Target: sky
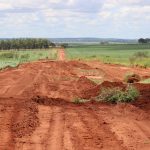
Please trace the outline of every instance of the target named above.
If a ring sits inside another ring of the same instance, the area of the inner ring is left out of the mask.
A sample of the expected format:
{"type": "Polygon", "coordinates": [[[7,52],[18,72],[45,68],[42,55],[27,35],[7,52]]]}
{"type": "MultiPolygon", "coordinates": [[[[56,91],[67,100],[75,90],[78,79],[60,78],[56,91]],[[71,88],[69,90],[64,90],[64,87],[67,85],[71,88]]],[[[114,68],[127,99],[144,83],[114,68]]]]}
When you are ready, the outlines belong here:
{"type": "Polygon", "coordinates": [[[88,37],[111,38],[129,38],[131,39],[143,37],[144,38],[150,38],[150,0],[0,0],[0,38],[6,38],[29,37],[57,38],[70,37],[88,37]]]}

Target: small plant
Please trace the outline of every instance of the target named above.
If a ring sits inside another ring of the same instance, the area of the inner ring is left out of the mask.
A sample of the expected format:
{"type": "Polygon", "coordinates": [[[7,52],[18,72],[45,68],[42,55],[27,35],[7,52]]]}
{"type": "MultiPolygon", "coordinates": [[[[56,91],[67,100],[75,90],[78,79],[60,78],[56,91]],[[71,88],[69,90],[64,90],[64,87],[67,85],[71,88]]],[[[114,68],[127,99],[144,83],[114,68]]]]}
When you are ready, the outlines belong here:
{"type": "Polygon", "coordinates": [[[12,59],[18,57],[17,54],[16,54],[13,52],[6,52],[8,53],[4,53],[0,54],[0,58],[3,59],[12,59]]]}
{"type": "Polygon", "coordinates": [[[138,82],[142,79],[141,78],[138,74],[132,73],[127,73],[124,78],[124,81],[127,83],[133,83],[138,82]]]}
{"type": "Polygon", "coordinates": [[[101,93],[100,94],[96,99],[96,101],[115,103],[119,102],[123,103],[127,103],[131,102],[135,100],[139,97],[139,93],[137,89],[131,86],[129,86],[125,89],[127,90],[124,90],[120,88],[106,88],[102,89],[101,93]]]}
{"type": "Polygon", "coordinates": [[[138,52],[134,53],[133,57],[134,55],[135,57],[140,59],[144,58],[148,58],[149,56],[149,55],[148,51],[143,51],[145,52],[138,52]]]}
{"type": "Polygon", "coordinates": [[[134,67],[137,59],[135,56],[133,56],[129,57],[129,59],[130,65],[134,67]]]}
{"type": "Polygon", "coordinates": [[[88,100],[80,98],[75,98],[73,101],[74,104],[79,104],[87,102],[88,100]]]}

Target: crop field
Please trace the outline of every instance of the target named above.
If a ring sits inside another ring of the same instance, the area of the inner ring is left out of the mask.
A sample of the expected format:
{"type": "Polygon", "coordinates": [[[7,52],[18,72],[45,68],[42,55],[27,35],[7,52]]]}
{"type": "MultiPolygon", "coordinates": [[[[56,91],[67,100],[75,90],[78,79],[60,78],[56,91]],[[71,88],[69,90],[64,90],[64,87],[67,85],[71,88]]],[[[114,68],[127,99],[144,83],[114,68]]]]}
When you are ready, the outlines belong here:
{"type": "Polygon", "coordinates": [[[44,50],[36,49],[38,50],[18,50],[20,51],[14,50],[6,50],[0,51],[0,69],[3,68],[7,67],[8,66],[14,67],[18,65],[18,64],[22,64],[22,63],[34,61],[42,59],[56,59],[57,55],[57,51],[56,49],[52,49],[44,50]]]}
{"type": "Polygon", "coordinates": [[[131,65],[131,63],[133,55],[139,52],[146,52],[148,55],[148,57],[136,59],[134,63],[137,65],[142,66],[146,66],[146,67],[150,66],[150,45],[148,44],[119,44],[101,45],[96,44],[94,45],[88,45],[72,44],[74,45],[70,45],[66,50],[66,54],[68,59],[71,60],[76,60],[80,59],[85,60],[99,60],[105,63],[120,64],[127,65],[131,65]]]}

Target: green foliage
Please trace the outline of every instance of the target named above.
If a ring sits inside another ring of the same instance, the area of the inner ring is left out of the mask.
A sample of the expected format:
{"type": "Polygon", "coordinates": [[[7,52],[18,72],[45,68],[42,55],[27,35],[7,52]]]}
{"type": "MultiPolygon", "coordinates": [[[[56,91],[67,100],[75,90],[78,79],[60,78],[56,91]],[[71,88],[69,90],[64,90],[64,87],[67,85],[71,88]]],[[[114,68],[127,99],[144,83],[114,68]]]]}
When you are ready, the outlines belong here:
{"type": "Polygon", "coordinates": [[[147,51],[142,51],[144,52],[140,51],[139,52],[135,52],[130,58],[129,56],[129,61],[132,66],[133,66],[137,65],[141,67],[146,68],[148,67],[148,64],[146,63],[138,65],[137,62],[139,62],[145,59],[150,60],[147,58],[150,58],[149,56],[149,52],[147,51]]]}
{"type": "Polygon", "coordinates": [[[14,58],[14,54],[10,52],[8,53],[4,53],[0,54],[0,58],[9,59],[10,58],[14,58]]]}
{"type": "Polygon", "coordinates": [[[127,103],[131,102],[135,100],[139,97],[139,93],[137,89],[131,86],[128,86],[126,90],[122,90],[121,88],[106,88],[102,89],[101,93],[99,95],[96,99],[97,101],[104,102],[116,103],[119,102],[123,103],[127,103]]]}
{"type": "Polygon", "coordinates": [[[30,55],[28,54],[22,54],[20,58],[23,59],[24,59],[28,60],[30,57],[30,55]]]}
{"type": "Polygon", "coordinates": [[[142,44],[149,43],[150,43],[150,39],[148,38],[145,39],[141,38],[137,41],[142,44]]]}
{"type": "Polygon", "coordinates": [[[62,48],[66,48],[70,45],[67,43],[62,43],[61,46],[62,48]]]}
{"type": "Polygon", "coordinates": [[[145,52],[137,52],[133,55],[137,58],[148,58],[149,56],[149,55],[148,51],[143,51],[145,52]]]}
{"type": "Polygon", "coordinates": [[[13,67],[17,66],[17,65],[22,63],[27,62],[35,61],[40,59],[44,59],[49,58],[47,59],[55,60],[57,57],[57,51],[56,49],[52,49],[44,50],[37,49],[35,50],[21,50],[17,51],[13,50],[12,51],[8,50],[0,51],[0,69],[9,66],[13,67]]]}
{"type": "Polygon", "coordinates": [[[110,64],[119,64],[126,65],[128,66],[132,64],[135,66],[137,65],[143,67],[143,69],[146,65],[146,67],[150,67],[150,57],[142,57],[142,59],[138,59],[134,57],[135,53],[142,52],[147,53],[149,52],[150,54],[150,44],[111,44],[105,45],[95,44],[91,45],[85,44],[77,44],[75,45],[70,47],[70,46],[64,51],[66,51],[67,59],[72,60],[79,60],[77,59],[84,60],[89,60],[87,61],[94,60],[99,60],[105,63],[110,64]],[[145,52],[146,51],[148,52],[145,52]]]}
{"type": "Polygon", "coordinates": [[[18,39],[14,39],[4,40],[0,40],[0,50],[9,50],[14,49],[18,50],[23,49],[47,49],[47,48],[55,46],[53,45],[55,44],[51,42],[47,39],[42,39],[26,38],[22,38],[18,39]]]}

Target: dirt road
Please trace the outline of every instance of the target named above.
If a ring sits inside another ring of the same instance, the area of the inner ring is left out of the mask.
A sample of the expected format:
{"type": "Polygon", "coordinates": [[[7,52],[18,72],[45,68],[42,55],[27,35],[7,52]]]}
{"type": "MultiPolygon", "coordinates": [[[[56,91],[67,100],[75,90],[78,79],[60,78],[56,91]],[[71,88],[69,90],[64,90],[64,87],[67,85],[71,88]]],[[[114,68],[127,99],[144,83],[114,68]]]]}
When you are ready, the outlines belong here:
{"type": "Polygon", "coordinates": [[[56,58],[60,61],[64,61],[66,58],[65,51],[62,47],[61,49],[58,49],[58,58],[56,58]]]}
{"type": "MultiPolygon", "coordinates": [[[[38,61],[21,65],[17,68],[9,68],[0,72],[0,146],[0,150],[102,150],[149,150],[150,146],[150,85],[136,85],[141,92],[141,97],[135,104],[120,104],[116,105],[106,104],[102,104],[94,102],[90,102],[85,104],[76,104],[70,103],[77,97],[86,98],[90,98],[97,95],[101,87],[87,78],[93,77],[101,77],[101,79],[105,80],[110,72],[115,74],[113,76],[109,76],[109,80],[119,81],[123,80],[123,75],[118,77],[116,72],[111,68],[116,66],[110,66],[110,69],[104,65],[93,63],[93,65],[86,63],[74,61],[67,62],[63,61],[65,56],[63,50],[60,53],[59,61],[38,61]]],[[[139,69],[137,70],[142,76],[146,76],[150,73],[148,69],[143,72],[139,69]]],[[[120,67],[120,72],[124,70],[125,71],[131,70],[131,67],[125,69],[120,67]]],[[[132,71],[137,71],[134,68],[132,71]]]]}

